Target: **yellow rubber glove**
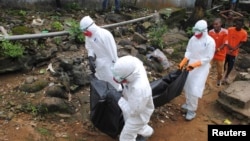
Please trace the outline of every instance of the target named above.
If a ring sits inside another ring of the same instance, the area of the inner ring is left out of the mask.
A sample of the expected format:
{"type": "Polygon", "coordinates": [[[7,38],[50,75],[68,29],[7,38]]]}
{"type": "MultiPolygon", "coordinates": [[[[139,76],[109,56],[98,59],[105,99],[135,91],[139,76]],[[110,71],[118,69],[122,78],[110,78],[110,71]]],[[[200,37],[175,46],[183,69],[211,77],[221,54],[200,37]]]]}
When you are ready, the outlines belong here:
{"type": "Polygon", "coordinates": [[[190,71],[197,67],[201,66],[201,61],[196,61],[198,62],[195,62],[191,64],[188,65],[187,70],[190,71]]]}
{"type": "Polygon", "coordinates": [[[185,58],[183,58],[181,62],[180,62],[178,66],[180,70],[181,69],[182,69],[184,65],[188,62],[188,60],[185,56],[185,58]]]}

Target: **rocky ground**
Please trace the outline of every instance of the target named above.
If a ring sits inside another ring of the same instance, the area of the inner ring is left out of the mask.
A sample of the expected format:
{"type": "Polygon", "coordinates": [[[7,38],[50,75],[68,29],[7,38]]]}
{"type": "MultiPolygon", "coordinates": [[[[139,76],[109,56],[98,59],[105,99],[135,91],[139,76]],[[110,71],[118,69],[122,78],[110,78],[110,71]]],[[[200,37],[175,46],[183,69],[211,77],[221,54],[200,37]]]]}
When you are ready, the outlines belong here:
{"type": "MultiPolygon", "coordinates": [[[[0,74],[0,140],[3,141],[113,141],[118,140],[112,138],[101,132],[93,126],[89,119],[89,89],[88,76],[89,72],[86,59],[86,51],[84,47],[84,43],[76,43],[69,39],[67,35],[59,39],[51,38],[28,41],[30,49],[26,52],[36,54],[31,59],[32,68],[30,65],[26,71],[19,70],[0,74]],[[47,69],[51,62],[53,67],[59,74],[47,69]],[[38,107],[41,103],[46,104],[50,108],[38,107]],[[73,94],[70,103],[68,100],[69,93],[73,94]],[[75,79],[74,74],[79,78],[83,78],[82,81],[75,79]],[[55,86],[52,92],[47,86],[55,86]],[[44,47],[49,52],[43,52],[44,47]],[[72,84],[69,80],[73,80],[74,84],[72,84]],[[56,102],[56,110],[53,107],[56,102]],[[64,94],[58,96],[59,92],[64,94]],[[65,105],[67,110],[65,111],[65,105]]],[[[186,99],[183,94],[173,100],[165,105],[156,109],[150,122],[155,131],[149,141],[180,141],[184,140],[203,141],[207,141],[207,126],[210,124],[228,124],[227,120],[234,124],[246,124],[245,121],[239,120],[223,110],[217,103],[218,92],[228,87],[229,85],[216,86],[216,74],[212,68],[203,97],[199,102],[199,106],[196,118],[189,122],[185,120],[180,108],[186,99]]],[[[24,11],[17,10],[12,12],[1,12],[1,23],[7,30],[9,34],[16,25],[24,25],[31,28],[35,32],[47,31],[52,32],[55,30],[50,26],[53,21],[63,21],[68,18],[72,18],[78,21],[83,15],[87,15],[86,11],[78,11],[75,13],[65,13],[56,12],[52,14],[30,11],[25,14],[24,11]],[[44,22],[42,26],[37,25],[31,26],[33,20],[39,16],[44,22]],[[24,19],[23,13],[26,15],[24,19]]],[[[115,29],[124,29],[120,30],[110,29],[115,36],[116,40],[119,45],[119,55],[130,54],[144,56],[143,59],[148,53],[148,45],[144,43],[147,39],[144,32],[143,32],[147,26],[154,23],[152,21],[142,22],[143,27],[136,24],[128,26],[123,26],[115,29]]],[[[175,69],[176,64],[182,56],[185,48],[185,44],[188,38],[185,33],[177,28],[171,28],[164,37],[164,41],[167,47],[163,50],[169,61],[169,68],[164,70],[159,62],[146,62],[149,64],[156,64],[147,67],[151,81],[167,74],[171,70],[175,69]],[[173,53],[177,46],[178,52],[173,53]],[[176,45],[176,42],[182,42],[176,45]]],[[[102,25],[125,20],[134,16],[128,9],[129,15],[122,16],[111,13],[105,15],[97,13],[89,13],[94,17],[98,24],[102,25]]],[[[152,12],[144,10],[137,13],[141,13],[137,17],[144,16],[152,12]]],[[[231,81],[236,77],[238,71],[234,70],[231,81]]],[[[248,55],[243,51],[244,56],[240,57],[243,61],[248,55]]]]}
{"type": "MultiPolygon", "coordinates": [[[[99,131],[93,126],[89,120],[89,94],[88,87],[83,88],[73,95],[73,101],[77,101],[78,98],[82,98],[84,102],[80,107],[83,108],[74,114],[70,114],[54,113],[41,116],[34,114],[35,111],[25,112],[17,112],[18,103],[28,102],[36,100],[38,94],[17,94],[10,92],[16,87],[25,80],[27,76],[45,77],[39,74],[33,74],[40,70],[33,70],[32,72],[26,73],[14,73],[2,75],[0,76],[1,82],[1,117],[4,113],[2,112],[7,110],[7,117],[2,117],[0,121],[1,130],[0,131],[1,136],[0,140],[23,141],[31,140],[34,141],[74,141],[114,141],[116,140],[99,131]]],[[[216,100],[218,97],[218,92],[226,87],[224,85],[220,87],[215,86],[215,80],[213,79],[214,73],[212,73],[210,77],[210,84],[207,85],[203,98],[199,102],[199,107],[197,113],[197,117],[193,120],[189,122],[186,121],[180,107],[185,100],[184,95],[180,96],[163,106],[156,109],[156,110],[152,117],[150,124],[154,128],[155,132],[153,136],[148,140],[155,141],[167,141],[184,140],[188,139],[190,140],[205,141],[207,138],[207,126],[210,124],[222,125],[227,124],[224,120],[229,120],[233,124],[245,124],[245,122],[237,119],[230,114],[226,112],[217,104],[216,100]]],[[[42,94],[45,91],[41,91],[42,94]]]]}

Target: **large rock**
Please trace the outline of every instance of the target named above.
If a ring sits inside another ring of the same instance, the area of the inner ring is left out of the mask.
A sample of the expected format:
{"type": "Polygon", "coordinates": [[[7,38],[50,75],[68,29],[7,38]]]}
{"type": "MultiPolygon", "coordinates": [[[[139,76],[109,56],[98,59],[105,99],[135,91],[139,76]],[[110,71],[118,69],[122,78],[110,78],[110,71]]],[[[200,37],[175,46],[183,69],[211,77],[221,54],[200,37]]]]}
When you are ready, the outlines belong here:
{"type": "Polygon", "coordinates": [[[74,110],[74,106],[73,108],[70,103],[63,99],[55,97],[46,97],[41,100],[41,105],[45,107],[46,107],[49,112],[56,112],[69,113],[71,114],[75,112],[74,110]]]}
{"type": "Polygon", "coordinates": [[[236,115],[237,118],[246,119],[250,122],[250,97],[249,93],[250,89],[250,81],[234,81],[234,82],[230,84],[227,88],[219,92],[219,97],[217,100],[218,103],[227,111],[231,112],[233,114],[231,115],[236,115]]]}
{"type": "Polygon", "coordinates": [[[162,19],[166,20],[165,21],[168,26],[172,26],[180,23],[180,21],[184,20],[182,19],[185,19],[186,14],[186,10],[184,8],[180,8],[172,7],[171,8],[167,8],[159,10],[159,13],[162,19]]]}
{"type": "Polygon", "coordinates": [[[55,85],[51,85],[53,86],[49,86],[46,91],[46,93],[45,91],[46,96],[53,97],[55,97],[67,99],[68,98],[68,94],[67,96],[66,91],[61,87],[63,86],[55,85]]]}
{"type": "Polygon", "coordinates": [[[37,92],[43,89],[47,86],[48,86],[49,81],[45,80],[38,80],[30,84],[25,84],[21,85],[19,89],[22,91],[26,92],[31,93],[37,92]]]}
{"type": "MultiPolygon", "coordinates": [[[[0,59],[0,74],[10,72],[18,71],[24,69],[25,66],[23,65],[25,64],[22,60],[22,59],[5,58],[3,58],[2,56],[0,59]]],[[[25,61],[27,61],[26,59],[25,61]]]]}
{"type": "Polygon", "coordinates": [[[57,52],[57,48],[55,47],[51,47],[51,48],[47,50],[37,51],[33,50],[35,51],[35,54],[32,54],[30,53],[21,57],[17,58],[0,57],[0,74],[3,73],[14,72],[16,71],[29,70],[34,66],[40,66],[44,65],[47,60],[48,62],[51,58],[55,57],[55,53],[57,52]]]}
{"type": "Polygon", "coordinates": [[[242,44],[244,45],[240,48],[242,49],[248,53],[250,53],[250,47],[249,49],[250,43],[249,39],[250,39],[249,37],[248,40],[245,44],[242,44]]]}
{"type": "Polygon", "coordinates": [[[249,55],[245,55],[241,57],[238,61],[238,65],[240,69],[245,69],[245,70],[249,68],[250,68],[250,62],[249,64],[250,60],[250,56],[249,55]]]}
{"type": "Polygon", "coordinates": [[[139,44],[145,44],[147,42],[147,38],[140,34],[141,33],[135,32],[133,36],[132,42],[133,41],[139,44]]]}

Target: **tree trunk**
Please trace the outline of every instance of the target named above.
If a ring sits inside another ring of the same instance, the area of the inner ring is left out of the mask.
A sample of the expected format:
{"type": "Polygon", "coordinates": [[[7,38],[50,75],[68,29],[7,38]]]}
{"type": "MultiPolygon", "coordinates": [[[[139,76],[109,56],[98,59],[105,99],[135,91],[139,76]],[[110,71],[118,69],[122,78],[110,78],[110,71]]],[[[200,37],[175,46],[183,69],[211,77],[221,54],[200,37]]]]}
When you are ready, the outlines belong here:
{"type": "Polygon", "coordinates": [[[188,28],[189,27],[193,27],[195,23],[199,20],[204,18],[205,12],[207,8],[208,2],[208,0],[196,0],[195,2],[195,6],[190,17],[188,19],[184,25],[184,29],[188,28]]]}

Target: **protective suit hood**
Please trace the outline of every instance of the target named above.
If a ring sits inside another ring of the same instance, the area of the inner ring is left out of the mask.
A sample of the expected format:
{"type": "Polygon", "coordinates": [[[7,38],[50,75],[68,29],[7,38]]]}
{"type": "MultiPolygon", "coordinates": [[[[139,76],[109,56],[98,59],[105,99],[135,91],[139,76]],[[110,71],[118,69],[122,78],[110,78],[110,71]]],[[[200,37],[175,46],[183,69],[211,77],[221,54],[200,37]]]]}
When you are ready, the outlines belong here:
{"type": "Polygon", "coordinates": [[[93,33],[98,29],[96,28],[98,28],[93,19],[89,16],[86,16],[82,18],[80,22],[80,30],[83,31],[87,28],[87,30],[93,33]]]}
{"type": "Polygon", "coordinates": [[[122,111],[125,123],[120,135],[120,141],[135,141],[136,136],[139,134],[146,137],[152,136],[153,130],[148,124],[151,116],[154,110],[154,106],[152,94],[152,90],[148,79],[147,74],[142,62],[136,57],[128,55],[126,56],[120,57],[114,65],[113,70],[116,76],[125,78],[127,82],[124,86],[122,93],[123,96],[119,99],[118,104],[122,111]]]}
{"type": "Polygon", "coordinates": [[[204,20],[199,20],[199,22],[198,20],[193,28],[193,31],[195,35],[202,33],[202,37],[200,38],[204,38],[208,35],[207,30],[208,32],[207,27],[207,22],[204,20]]]}
{"type": "Polygon", "coordinates": [[[136,57],[130,56],[124,56],[120,58],[119,58],[115,64],[112,69],[114,77],[123,78],[124,78],[129,82],[131,82],[137,78],[137,75],[139,78],[139,69],[141,68],[137,67],[137,66],[143,63],[138,59],[133,59],[136,57]]]}

